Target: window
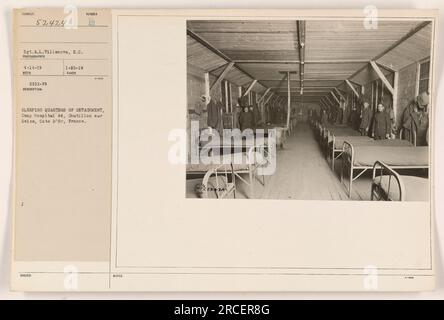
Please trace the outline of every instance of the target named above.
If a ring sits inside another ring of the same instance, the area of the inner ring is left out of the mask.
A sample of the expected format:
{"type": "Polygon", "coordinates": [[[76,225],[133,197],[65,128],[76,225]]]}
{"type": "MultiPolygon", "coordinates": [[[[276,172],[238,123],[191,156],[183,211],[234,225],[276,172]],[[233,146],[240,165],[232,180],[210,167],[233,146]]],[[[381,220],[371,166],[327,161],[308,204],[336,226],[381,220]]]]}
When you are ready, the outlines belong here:
{"type": "Polygon", "coordinates": [[[418,93],[427,92],[429,95],[429,90],[430,64],[430,60],[420,63],[419,68],[419,76],[418,93]]]}

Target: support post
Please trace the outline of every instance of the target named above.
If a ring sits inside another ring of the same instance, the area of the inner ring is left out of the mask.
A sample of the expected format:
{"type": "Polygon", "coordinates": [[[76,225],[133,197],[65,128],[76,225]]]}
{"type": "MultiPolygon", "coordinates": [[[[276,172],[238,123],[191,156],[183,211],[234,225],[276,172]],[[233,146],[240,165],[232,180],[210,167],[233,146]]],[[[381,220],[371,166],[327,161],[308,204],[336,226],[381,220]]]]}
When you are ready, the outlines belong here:
{"type": "Polygon", "coordinates": [[[210,96],[210,83],[209,74],[207,71],[204,75],[205,87],[205,95],[206,97],[210,96]]]}
{"type": "Polygon", "coordinates": [[[290,124],[291,102],[291,96],[290,79],[290,72],[287,72],[287,117],[286,126],[287,130],[289,130],[290,124]]]}
{"type": "Polygon", "coordinates": [[[394,92],[392,98],[393,96],[393,109],[395,124],[396,124],[397,117],[398,101],[398,97],[399,79],[399,73],[400,72],[396,71],[394,73],[394,92]]]}

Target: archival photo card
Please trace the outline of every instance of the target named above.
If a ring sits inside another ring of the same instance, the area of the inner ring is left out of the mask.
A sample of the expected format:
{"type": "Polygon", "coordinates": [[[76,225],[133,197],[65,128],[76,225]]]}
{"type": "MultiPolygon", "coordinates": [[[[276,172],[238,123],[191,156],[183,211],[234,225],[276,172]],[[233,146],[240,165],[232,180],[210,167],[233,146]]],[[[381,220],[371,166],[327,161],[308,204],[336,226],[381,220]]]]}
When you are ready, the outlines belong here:
{"type": "Polygon", "coordinates": [[[188,198],[240,199],[430,201],[430,170],[429,129],[431,110],[431,65],[433,26],[430,20],[368,19],[344,19],[268,20],[187,20],[187,124],[188,146],[186,176],[186,193],[188,198]]]}
{"type": "Polygon", "coordinates": [[[431,10],[378,10],[374,7],[352,10],[181,10],[68,8],[25,8],[14,10],[14,177],[11,288],[16,291],[288,292],[293,291],[408,291],[431,290],[435,287],[434,220],[434,116],[437,105],[434,78],[437,11],[431,10]]]}

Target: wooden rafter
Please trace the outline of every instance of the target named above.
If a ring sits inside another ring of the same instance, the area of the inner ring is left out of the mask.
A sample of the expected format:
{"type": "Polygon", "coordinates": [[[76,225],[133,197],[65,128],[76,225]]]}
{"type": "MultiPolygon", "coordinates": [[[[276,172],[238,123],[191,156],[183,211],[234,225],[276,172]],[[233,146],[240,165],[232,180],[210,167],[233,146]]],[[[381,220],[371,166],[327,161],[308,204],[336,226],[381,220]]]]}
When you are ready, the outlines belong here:
{"type": "Polygon", "coordinates": [[[299,67],[300,79],[300,86],[301,96],[303,93],[304,84],[305,62],[305,21],[299,20],[298,22],[297,20],[298,41],[299,53],[300,63],[299,67]]]}
{"type": "Polygon", "coordinates": [[[215,82],[211,85],[210,92],[210,94],[213,90],[225,77],[234,65],[234,62],[229,62],[223,71],[218,77],[215,82]]]}
{"type": "MultiPolygon", "coordinates": [[[[424,21],[401,38],[385,50],[377,55],[377,56],[373,57],[372,61],[375,61],[381,58],[389,52],[414,35],[425,27],[431,23],[431,21],[424,21]]],[[[368,65],[367,64],[355,71],[348,79],[352,79],[353,78],[365,69],[368,65]]]]}
{"type": "Polygon", "coordinates": [[[247,94],[248,96],[248,94],[257,82],[257,80],[253,80],[251,84],[248,87],[242,97],[245,97],[247,94]]]}
{"type": "Polygon", "coordinates": [[[274,94],[272,91],[271,93],[268,97],[264,102],[264,104],[267,104],[270,99],[274,94]]]}
{"type": "Polygon", "coordinates": [[[259,103],[261,103],[267,94],[270,92],[271,88],[267,88],[265,92],[263,93],[258,102],[259,103]]]}
{"type": "Polygon", "coordinates": [[[339,105],[340,101],[336,96],[333,91],[330,91],[330,93],[339,105]]]}
{"type": "Polygon", "coordinates": [[[329,108],[329,106],[325,103],[323,99],[325,98],[323,97],[319,100],[320,102],[325,108],[329,108]]]}
{"type": "Polygon", "coordinates": [[[370,63],[373,69],[393,96],[394,93],[394,89],[379,67],[374,61],[370,61],[370,63]]]}
{"type": "Polygon", "coordinates": [[[345,81],[348,86],[349,86],[356,96],[357,97],[359,98],[360,96],[353,84],[347,79],[345,81]]]}
{"type": "Polygon", "coordinates": [[[334,90],[342,99],[346,100],[345,97],[340,90],[336,87],[335,86],[334,90]]]}
{"type": "MultiPolygon", "coordinates": [[[[247,60],[235,60],[236,63],[243,64],[300,64],[301,60],[280,60],[254,59],[250,60],[246,59],[247,60]]],[[[339,64],[360,63],[367,63],[368,61],[369,60],[364,60],[360,59],[362,60],[304,60],[305,64],[339,64]]]]}
{"type": "MultiPolygon", "coordinates": [[[[309,90],[312,89],[327,89],[329,91],[335,88],[334,86],[308,86],[304,85],[304,88],[309,90]]],[[[268,88],[275,89],[286,89],[286,88],[282,86],[278,87],[274,86],[272,86],[268,88]]],[[[301,88],[300,86],[291,86],[292,91],[293,90],[297,90],[301,88]]]]}
{"type": "MultiPolygon", "coordinates": [[[[197,34],[191,30],[187,28],[187,35],[199,43],[203,46],[223,59],[228,63],[233,62],[234,64],[234,61],[218,49],[216,48],[207,41],[197,34]]],[[[236,66],[237,69],[248,77],[252,79],[254,79],[254,77],[240,67],[236,66]]],[[[264,87],[267,87],[262,84],[260,84],[264,87]]],[[[260,83],[259,79],[258,82],[260,83]]]]}

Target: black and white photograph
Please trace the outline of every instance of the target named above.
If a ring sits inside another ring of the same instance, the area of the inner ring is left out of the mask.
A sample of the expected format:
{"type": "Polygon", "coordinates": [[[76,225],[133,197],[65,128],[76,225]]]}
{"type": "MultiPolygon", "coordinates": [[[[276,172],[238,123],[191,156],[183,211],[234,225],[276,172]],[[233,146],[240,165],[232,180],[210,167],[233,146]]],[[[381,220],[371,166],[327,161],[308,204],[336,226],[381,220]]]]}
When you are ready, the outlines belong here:
{"type": "Polygon", "coordinates": [[[186,198],[233,199],[326,200],[383,201],[430,201],[430,171],[431,159],[429,146],[432,136],[433,21],[417,19],[355,19],[334,17],[328,19],[282,20],[277,19],[215,20],[187,20],[187,143],[186,198]]]}

